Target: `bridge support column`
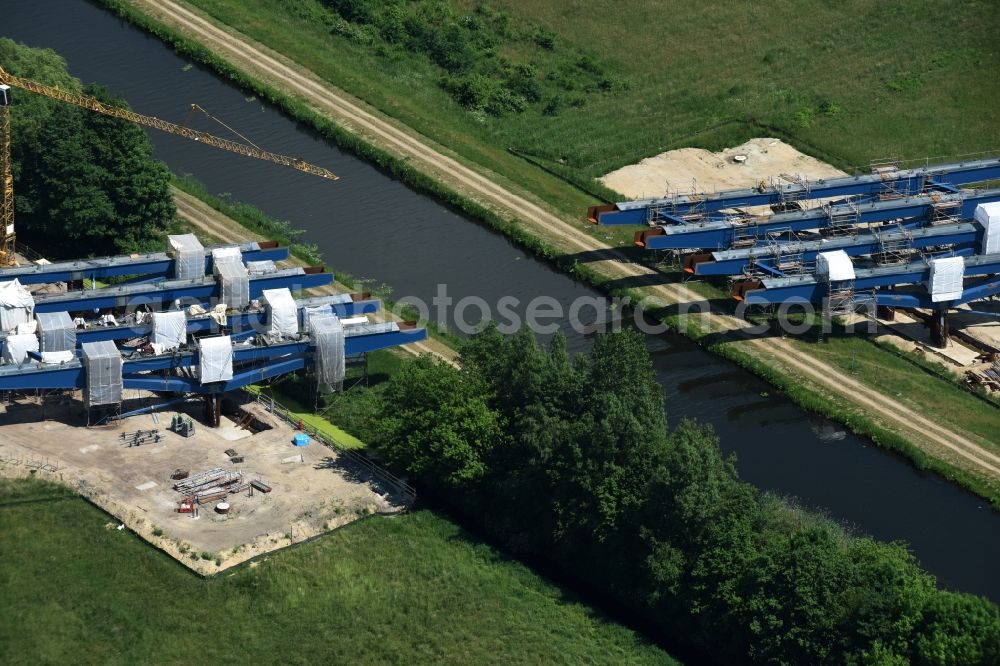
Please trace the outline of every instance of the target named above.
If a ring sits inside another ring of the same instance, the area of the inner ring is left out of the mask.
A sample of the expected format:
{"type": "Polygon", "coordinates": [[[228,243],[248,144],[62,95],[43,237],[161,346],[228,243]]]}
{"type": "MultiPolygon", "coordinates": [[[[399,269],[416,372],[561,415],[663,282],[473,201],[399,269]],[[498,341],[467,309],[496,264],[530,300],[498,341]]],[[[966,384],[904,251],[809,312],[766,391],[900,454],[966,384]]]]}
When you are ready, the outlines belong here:
{"type": "Polygon", "coordinates": [[[205,421],[207,425],[214,428],[219,427],[221,420],[221,402],[219,394],[212,393],[204,396],[205,410],[205,421]]]}
{"type": "Polygon", "coordinates": [[[933,311],[931,321],[931,341],[933,345],[939,348],[946,348],[950,337],[949,332],[948,311],[944,309],[933,311]]]}
{"type": "Polygon", "coordinates": [[[888,306],[877,306],[877,318],[886,321],[894,321],[895,317],[895,308],[888,306]]]}

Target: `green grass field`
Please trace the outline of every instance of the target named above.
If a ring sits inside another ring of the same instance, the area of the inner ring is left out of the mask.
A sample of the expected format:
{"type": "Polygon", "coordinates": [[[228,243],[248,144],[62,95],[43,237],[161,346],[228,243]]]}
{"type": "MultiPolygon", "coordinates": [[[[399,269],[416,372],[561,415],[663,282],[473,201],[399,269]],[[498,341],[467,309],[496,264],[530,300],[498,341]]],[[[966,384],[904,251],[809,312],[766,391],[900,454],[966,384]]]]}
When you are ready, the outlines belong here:
{"type": "Polygon", "coordinates": [[[595,615],[595,611],[426,510],[398,517],[373,517],[214,579],[200,580],[129,533],[107,528],[108,516],[79,498],[66,499],[64,489],[35,481],[0,481],[0,663],[9,664],[260,663],[264,664],[547,663],[670,664],[673,660],[629,630],[595,615]]]}
{"type": "MultiPolygon", "coordinates": [[[[964,154],[1000,148],[1000,89],[995,83],[1000,60],[993,29],[1000,21],[1000,5],[988,2],[909,0],[889,4],[864,0],[772,0],[760,3],[659,3],[635,0],[617,2],[493,0],[486,5],[505,11],[515,29],[541,25],[557,33],[553,54],[584,52],[629,84],[626,90],[589,95],[581,108],[568,106],[552,117],[535,108],[497,118],[473,113],[456,103],[438,84],[442,70],[423,56],[381,48],[337,35],[301,16],[319,0],[293,0],[304,9],[297,15],[282,0],[191,0],[192,4],[290,57],[438,142],[532,190],[563,210],[579,215],[589,199],[505,151],[512,147],[541,157],[579,177],[592,177],[667,149],[689,145],[718,148],[775,131],[801,149],[845,167],[888,156],[918,158],[964,154]]],[[[531,57],[521,42],[505,46],[502,55],[516,62],[531,57]]],[[[446,0],[458,12],[472,12],[473,0],[446,0]]]]}

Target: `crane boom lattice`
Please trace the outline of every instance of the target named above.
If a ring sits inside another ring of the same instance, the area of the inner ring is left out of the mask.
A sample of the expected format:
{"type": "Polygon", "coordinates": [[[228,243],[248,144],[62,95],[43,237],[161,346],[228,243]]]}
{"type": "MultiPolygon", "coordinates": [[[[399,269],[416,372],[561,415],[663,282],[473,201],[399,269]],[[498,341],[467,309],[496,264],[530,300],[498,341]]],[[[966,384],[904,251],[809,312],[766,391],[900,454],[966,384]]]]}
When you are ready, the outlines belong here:
{"type": "MultiPolygon", "coordinates": [[[[0,68],[0,184],[2,188],[0,216],[0,267],[15,264],[13,185],[11,169],[10,134],[10,87],[14,87],[80,107],[106,116],[127,121],[193,140],[217,148],[241,155],[271,162],[331,180],[339,180],[338,176],[327,170],[299,159],[264,150],[254,145],[249,145],[226,139],[153,117],[134,112],[129,109],[106,104],[93,97],[66,91],[28,79],[12,75],[0,68]]],[[[196,104],[191,104],[192,110],[201,111],[241,137],[239,133],[210,115],[196,104]]]]}
{"type": "Polygon", "coordinates": [[[0,69],[0,83],[19,88],[99,113],[107,116],[125,120],[204,143],[211,146],[246,156],[264,160],[294,168],[298,170],[332,180],[339,180],[338,176],[327,170],[299,159],[275,153],[192,129],[154,117],[136,113],[128,109],[105,104],[93,97],[69,92],[30,80],[14,76],[0,69]]]}

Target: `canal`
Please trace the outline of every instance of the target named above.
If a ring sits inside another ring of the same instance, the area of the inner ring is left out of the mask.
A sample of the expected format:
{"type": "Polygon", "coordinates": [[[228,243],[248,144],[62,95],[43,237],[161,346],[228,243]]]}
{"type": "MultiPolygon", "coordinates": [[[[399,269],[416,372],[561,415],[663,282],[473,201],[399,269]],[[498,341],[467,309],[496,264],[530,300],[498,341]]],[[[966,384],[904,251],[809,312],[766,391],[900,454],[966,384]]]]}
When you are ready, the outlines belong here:
{"type": "MultiPolygon", "coordinates": [[[[545,294],[566,307],[576,298],[599,296],[595,291],[544,264],[493,231],[400,184],[363,161],[347,154],[278,112],[104,10],[83,0],[51,0],[41,3],[4,1],[0,34],[35,47],[53,48],[67,60],[71,72],[85,82],[97,82],[126,99],[136,111],[181,123],[195,102],[268,150],[295,156],[325,167],[343,177],[335,183],[262,162],[225,153],[176,137],[150,131],[158,157],[176,173],[191,173],[215,193],[226,193],[307,231],[302,240],[317,244],[330,267],[391,287],[394,300],[409,296],[430,302],[443,284],[452,298],[479,297],[494,307],[503,297],[518,299],[520,315],[531,298],[545,294]]],[[[918,472],[902,460],[850,434],[837,425],[804,412],[765,383],[675,334],[648,338],[670,421],[691,417],[714,425],[725,453],[735,452],[741,476],[760,487],[790,496],[880,540],[905,540],[919,559],[947,587],[982,594],[1000,602],[1000,580],[994,568],[1000,557],[1000,517],[984,502],[933,475],[918,472]]],[[[572,351],[585,352],[590,341],[565,323],[560,324],[572,351]]],[[[225,129],[204,118],[192,120],[191,126],[227,137],[225,129]]]]}

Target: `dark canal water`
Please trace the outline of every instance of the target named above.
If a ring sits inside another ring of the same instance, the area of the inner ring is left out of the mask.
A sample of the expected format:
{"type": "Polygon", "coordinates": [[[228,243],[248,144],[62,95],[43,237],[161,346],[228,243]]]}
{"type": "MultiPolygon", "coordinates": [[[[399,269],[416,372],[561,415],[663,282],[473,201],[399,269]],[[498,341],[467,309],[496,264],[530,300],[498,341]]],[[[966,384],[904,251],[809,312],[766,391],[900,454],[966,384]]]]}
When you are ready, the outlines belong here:
{"type": "MultiPolygon", "coordinates": [[[[564,304],[596,292],[539,262],[497,234],[391,179],[366,163],[344,153],[253,98],[103,10],[82,0],[49,0],[42,2],[0,0],[0,34],[32,46],[53,48],[67,60],[72,73],[86,82],[97,82],[127,99],[136,111],[183,123],[191,102],[200,104],[266,149],[299,157],[323,166],[343,177],[336,183],[198,145],[184,139],[151,132],[157,155],[176,173],[192,173],[214,193],[227,193],[307,231],[304,240],[318,244],[331,267],[392,286],[392,297],[416,296],[429,301],[442,283],[454,299],[477,295],[495,307],[501,297],[514,296],[522,305],[536,295],[549,295],[564,304]]],[[[925,566],[947,587],[983,594],[1000,602],[1000,581],[994,565],[1000,560],[1000,518],[983,502],[932,475],[921,474],[906,463],[823,420],[808,415],[759,380],[675,335],[648,339],[671,420],[689,416],[714,425],[726,452],[736,452],[741,476],[760,487],[799,497],[801,503],[827,511],[834,518],[881,539],[906,541],[925,566]]],[[[572,351],[585,351],[589,341],[563,324],[572,351]]],[[[204,119],[193,122],[195,127],[225,136],[225,130],[204,119]]]]}

